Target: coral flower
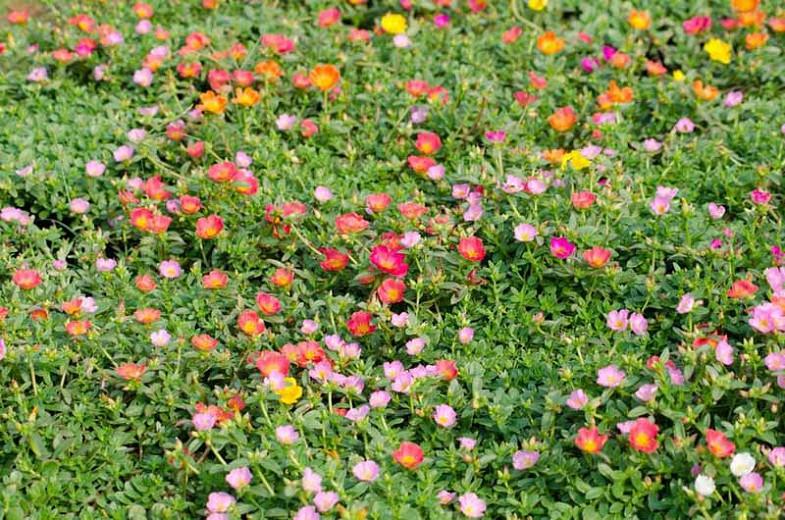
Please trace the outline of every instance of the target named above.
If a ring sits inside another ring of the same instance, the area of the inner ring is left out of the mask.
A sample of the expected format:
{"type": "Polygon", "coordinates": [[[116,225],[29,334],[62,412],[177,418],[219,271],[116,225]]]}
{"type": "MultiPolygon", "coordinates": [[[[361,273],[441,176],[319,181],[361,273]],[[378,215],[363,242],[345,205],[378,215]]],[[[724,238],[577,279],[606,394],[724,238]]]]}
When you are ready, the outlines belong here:
{"type": "Polygon", "coordinates": [[[259,292],[256,296],[256,302],[258,307],[264,315],[269,316],[277,314],[281,309],[281,302],[274,296],[264,292],[259,292]]]}
{"type": "Polygon", "coordinates": [[[403,281],[393,278],[389,278],[384,280],[377,290],[377,294],[381,302],[387,305],[397,303],[403,300],[406,287],[405,283],[403,281]]]}
{"type": "Polygon", "coordinates": [[[711,101],[715,99],[719,94],[719,90],[715,87],[710,85],[704,85],[702,80],[695,80],[692,85],[693,91],[698,99],[705,101],[711,101]]]}
{"type": "Polygon", "coordinates": [[[659,429],[657,425],[649,420],[644,418],[638,418],[632,425],[629,431],[628,438],[631,446],[634,450],[646,453],[652,453],[657,449],[658,445],[657,436],[659,429]]]}
{"type": "Polygon", "coordinates": [[[376,326],[372,322],[373,317],[371,313],[366,311],[356,311],[349,318],[346,323],[348,329],[353,336],[360,337],[368,335],[372,333],[376,330],[376,326]]]}
{"type": "Polygon", "coordinates": [[[458,250],[462,257],[472,262],[480,262],[484,259],[486,252],[482,240],[477,237],[472,236],[470,237],[464,237],[460,239],[458,246],[458,250]]]}
{"type": "Polygon", "coordinates": [[[263,321],[261,320],[256,312],[252,310],[245,310],[238,315],[237,322],[238,328],[247,335],[253,337],[257,336],[265,332],[265,326],[263,321]]]}
{"type": "Polygon", "coordinates": [[[590,249],[583,252],[583,257],[587,264],[594,268],[601,268],[605,266],[611,257],[611,251],[601,247],[593,247],[590,249]]]}
{"type": "Polygon", "coordinates": [[[552,55],[562,51],[565,45],[564,40],[560,38],[552,31],[548,31],[541,35],[537,39],[537,47],[544,55],[552,55]]]}
{"type": "Polygon", "coordinates": [[[513,27],[504,32],[502,36],[502,42],[509,45],[517,41],[522,34],[524,30],[519,26],[513,26],[513,27]]]}
{"type": "Polygon", "coordinates": [[[747,299],[753,297],[759,288],[749,280],[745,279],[741,279],[734,282],[731,288],[727,292],[728,297],[736,299],[747,299]]]}
{"type": "Polygon", "coordinates": [[[223,219],[217,215],[210,215],[206,217],[199,218],[196,223],[196,235],[200,238],[206,240],[214,239],[220,234],[224,227],[223,219]]]}
{"type": "Polygon", "coordinates": [[[208,289],[220,289],[225,287],[228,283],[228,276],[224,273],[218,270],[214,270],[203,276],[202,280],[202,284],[203,288],[208,289]]]}
{"type": "Polygon", "coordinates": [[[332,7],[323,10],[319,12],[318,17],[317,23],[319,27],[326,28],[331,26],[340,21],[341,17],[341,13],[338,7],[332,7]]]}
{"type": "Polygon", "coordinates": [[[591,192],[587,191],[583,191],[579,192],[576,192],[571,195],[571,202],[574,208],[579,209],[586,209],[592,206],[596,199],[596,195],[591,192]]]}
{"type": "Polygon", "coordinates": [[[285,54],[295,50],[295,42],[281,34],[264,34],[260,40],[263,46],[278,54],[285,54]]]}
{"type": "Polygon", "coordinates": [[[370,256],[370,262],[379,270],[392,276],[398,277],[402,277],[407,274],[409,266],[405,261],[405,255],[388,247],[383,245],[373,247],[370,256]]]}
{"type": "Polygon", "coordinates": [[[385,211],[392,201],[392,197],[386,193],[375,193],[367,196],[365,200],[366,210],[372,213],[379,213],[385,211]]]}
{"type": "Polygon", "coordinates": [[[584,427],[580,428],[574,442],[577,447],[584,452],[590,454],[595,454],[600,452],[603,448],[609,436],[600,434],[596,426],[594,426],[590,428],[584,427]]]}
{"type": "Polygon", "coordinates": [[[87,334],[92,326],[91,322],[87,320],[79,320],[77,321],[68,321],[65,325],[65,329],[68,334],[72,336],[81,336],[87,334]]]}
{"type": "Polygon", "coordinates": [[[734,443],[727,438],[723,433],[712,429],[707,429],[705,436],[708,449],[715,457],[724,458],[734,455],[735,447],[734,443]]]}
{"type": "Polygon", "coordinates": [[[436,133],[424,131],[419,133],[415,144],[416,148],[422,153],[426,155],[434,155],[441,149],[442,143],[440,138],[436,133]]]}
{"type": "Polygon", "coordinates": [[[567,132],[577,123],[577,116],[573,108],[568,106],[557,109],[551,116],[548,117],[548,124],[557,132],[567,132]]]}
{"type": "Polygon", "coordinates": [[[214,338],[207,334],[199,334],[191,338],[191,343],[194,348],[202,352],[208,352],[214,350],[218,344],[218,340],[214,338]]]}
{"type": "Polygon", "coordinates": [[[328,64],[321,64],[314,67],[309,74],[309,81],[320,90],[324,92],[330,90],[336,86],[340,80],[340,72],[335,66],[328,64]]]}
{"type": "Polygon", "coordinates": [[[139,381],[145,373],[147,369],[146,364],[125,363],[118,366],[115,371],[118,376],[127,381],[139,381]]]}
{"type": "Polygon", "coordinates": [[[423,451],[419,445],[411,442],[402,442],[392,455],[394,460],[403,467],[410,470],[416,469],[423,462],[423,451]]]}
{"type": "Polygon", "coordinates": [[[12,282],[18,287],[23,290],[31,290],[33,289],[42,283],[42,279],[40,275],[37,271],[29,269],[21,269],[16,271],[15,271],[12,277],[12,282]]]}
{"type": "Polygon", "coordinates": [[[268,377],[275,373],[285,376],[289,374],[290,361],[284,354],[274,351],[264,351],[257,357],[255,365],[263,377],[268,377]]]}
{"type": "Polygon", "coordinates": [[[367,221],[359,214],[353,212],[340,215],[335,218],[335,225],[340,235],[347,235],[359,233],[367,229],[370,223],[367,221]]]}

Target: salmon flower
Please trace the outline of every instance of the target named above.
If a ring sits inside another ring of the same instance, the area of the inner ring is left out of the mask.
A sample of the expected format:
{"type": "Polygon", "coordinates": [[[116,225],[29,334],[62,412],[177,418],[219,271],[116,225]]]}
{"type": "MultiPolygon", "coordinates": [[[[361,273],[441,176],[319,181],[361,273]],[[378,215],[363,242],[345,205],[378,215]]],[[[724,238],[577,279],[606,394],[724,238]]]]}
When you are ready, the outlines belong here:
{"type": "Polygon", "coordinates": [[[202,352],[209,352],[215,349],[218,344],[218,340],[214,338],[207,334],[199,334],[191,338],[191,343],[194,348],[202,352]]]}
{"type": "Polygon", "coordinates": [[[427,173],[430,168],[436,165],[436,161],[430,157],[424,156],[412,156],[407,157],[407,162],[410,168],[416,173],[423,175],[427,173]]]}
{"type": "Polygon", "coordinates": [[[558,37],[554,32],[548,31],[538,37],[536,43],[539,51],[546,55],[552,55],[558,53],[563,50],[565,44],[564,40],[558,37]]]}
{"type": "Polygon", "coordinates": [[[256,296],[256,304],[262,313],[267,316],[271,316],[277,314],[281,309],[281,302],[274,296],[264,292],[259,292],[256,296]]]}
{"type": "Polygon", "coordinates": [[[196,106],[200,110],[214,114],[221,114],[225,111],[227,100],[224,96],[217,94],[212,91],[208,91],[208,92],[200,94],[200,104],[196,106]]]}
{"type": "Polygon", "coordinates": [[[238,167],[232,162],[226,161],[212,165],[208,170],[208,178],[217,183],[223,183],[232,181],[238,175],[238,167]]]}
{"type": "Polygon", "coordinates": [[[745,35],[745,45],[746,49],[751,51],[763,47],[767,43],[769,36],[764,32],[757,32],[745,35]]]}
{"type": "Polygon", "coordinates": [[[402,442],[392,455],[394,460],[406,469],[413,470],[417,468],[423,461],[423,449],[418,445],[411,442],[402,442]]]}
{"type": "Polygon", "coordinates": [[[458,245],[458,251],[463,258],[472,262],[480,262],[484,259],[486,252],[482,241],[479,237],[472,236],[461,238],[458,245]]]}
{"type": "Polygon", "coordinates": [[[152,308],[147,307],[139,309],[134,312],[134,317],[137,322],[144,325],[151,324],[155,322],[160,319],[161,313],[159,310],[152,308]]]}
{"type": "Polygon", "coordinates": [[[383,272],[395,277],[403,277],[407,274],[409,266],[405,261],[406,258],[404,254],[383,245],[379,245],[374,247],[371,251],[370,258],[370,262],[378,269],[383,272]]]}
{"type": "Polygon", "coordinates": [[[380,24],[383,31],[389,34],[396,35],[403,34],[407,28],[407,23],[406,18],[402,15],[394,13],[387,13],[382,18],[380,24]]]}
{"type": "Polygon", "coordinates": [[[156,289],[157,285],[155,281],[151,275],[147,274],[136,276],[135,281],[135,285],[141,292],[146,293],[151,292],[156,289]]]}
{"type": "Polygon", "coordinates": [[[693,81],[692,87],[693,91],[698,99],[705,101],[711,101],[715,99],[719,94],[719,90],[717,88],[710,85],[704,85],[702,80],[698,80],[693,81]]]}
{"type": "Polygon", "coordinates": [[[198,197],[187,195],[183,195],[179,198],[180,206],[180,210],[185,214],[189,215],[197,213],[201,208],[201,201],[198,197]]]}
{"type": "Polygon", "coordinates": [[[742,279],[734,282],[731,288],[727,292],[727,297],[735,299],[748,299],[753,297],[758,290],[758,286],[747,279],[742,279]]]}
{"type": "Polygon", "coordinates": [[[292,285],[294,278],[294,273],[291,269],[283,268],[277,268],[270,277],[270,283],[275,286],[281,288],[287,289],[292,285]]]}
{"type": "Polygon", "coordinates": [[[582,451],[589,454],[596,454],[601,452],[609,436],[600,434],[596,426],[592,426],[591,428],[584,427],[580,428],[574,441],[576,446],[582,451]]]}
{"type": "Polygon", "coordinates": [[[727,438],[723,433],[712,429],[707,429],[705,436],[708,449],[716,458],[726,458],[734,454],[735,448],[734,443],[727,438]]]}
{"type": "Polygon", "coordinates": [[[628,438],[630,445],[634,450],[646,453],[652,453],[657,449],[658,445],[657,436],[659,429],[657,425],[649,420],[644,418],[638,418],[632,425],[629,431],[628,438]]]}
{"type": "Polygon", "coordinates": [[[320,248],[319,252],[323,254],[325,258],[320,263],[320,267],[324,270],[329,272],[336,271],[341,271],[349,264],[349,256],[333,248],[320,248]]]}
{"type": "Polygon", "coordinates": [[[366,336],[372,333],[376,330],[376,326],[372,322],[373,317],[371,313],[366,311],[355,311],[346,322],[347,327],[352,335],[358,337],[366,336]]]}
{"type": "Polygon", "coordinates": [[[324,28],[330,27],[340,21],[341,17],[341,13],[338,7],[330,7],[319,12],[318,17],[317,23],[319,27],[324,28]]]}
{"type": "Polygon", "coordinates": [[[593,247],[590,249],[583,252],[583,257],[588,265],[594,268],[601,268],[605,266],[611,257],[611,251],[601,247],[593,247]]]}
{"type": "Polygon", "coordinates": [[[403,300],[406,287],[405,283],[403,281],[393,278],[387,278],[382,283],[377,290],[377,294],[381,302],[387,305],[398,303],[403,300]]]}
{"type": "Polygon", "coordinates": [[[252,310],[245,310],[238,315],[237,322],[238,328],[244,333],[249,336],[254,337],[258,336],[265,332],[265,325],[256,312],[252,310]]]}
{"type": "Polygon", "coordinates": [[[646,11],[633,10],[630,13],[628,17],[628,22],[630,26],[637,30],[647,30],[651,25],[651,18],[650,14],[646,11]]]}
{"type": "Polygon", "coordinates": [[[514,26],[509,29],[502,34],[502,42],[508,45],[513,43],[519,39],[523,32],[522,28],[519,26],[514,26]]]}
{"type": "Polygon", "coordinates": [[[592,206],[596,199],[596,195],[594,193],[587,191],[582,191],[580,192],[576,192],[571,195],[571,203],[575,209],[586,209],[592,206]]]}
{"type": "Polygon", "coordinates": [[[265,34],[260,39],[263,46],[271,50],[277,54],[286,54],[295,50],[295,42],[281,34],[265,34]]]}
{"type": "Polygon", "coordinates": [[[30,18],[29,11],[25,10],[10,10],[7,15],[6,19],[9,24],[14,25],[23,25],[27,24],[30,18]]]}
{"type": "Polygon", "coordinates": [[[92,327],[92,323],[88,320],[75,320],[66,322],[65,327],[66,332],[70,335],[75,337],[80,336],[87,334],[92,327]]]}
{"type": "Polygon", "coordinates": [[[210,240],[216,238],[222,231],[224,227],[223,219],[217,215],[210,215],[206,217],[199,218],[196,223],[196,236],[204,240],[210,240]]]}
{"type": "Polygon", "coordinates": [[[12,282],[18,287],[23,290],[31,290],[33,289],[42,283],[42,279],[40,275],[36,270],[28,269],[21,269],[16,271],[15,271],[12,277],[12,282]]]}
{"type": "Polygon", "coordinates": [[[365,200],[366,210],[372,213],[380,213],[387,209],[392,201],[392,197],[386,193],[375,193],[367,196],[365,200]]]}
{"type": "Polygon", "coordinates": [[[127,381],[140,381],[147,369],[146,364],[125,363],[118,366],[115,371],[118,376],[127,381]]]}
{"type": "Polygon", "coordinates": [[[335,218],[335,225],[340,235],[347,235],[359,233],[367,229],[370,223],[367,221],[360,215],[354,212],[351,213],[343,214],[335,218]]]}
{"type": "Polygon", "coordinates": [[[214,270],[203,276],[202,280],[202,284],[203,288],[212,290],[217,289],[225,288],[228,283],[228,276],[224,273],[218,270],[214,270]]]}
{"type": "Polygon", "coordinates": [[[335,87],[340,80],[340,73],[335,66],[328,64],[321,64],[314,67],[309,74],[309,80],[313,85],[323,92],[329,91],[335,87]]]}
{"type": "Polygon", "coordinates": [[[567,132],[577,123],[577,116],[574,110],[571,106],[567,106],[558,109],[550,116],[548,118],[549,125],[557,132],[567,132]]]}
{"type": "Polygon", "coordinates": [[[420,152],[426,155],[434,155],[441,149],[442,145],[440,137],[436,134],[432,132],[425,131],[418,134],[415,146],[420,152]]]}
{"type": "Polygon", "coordinates": [[[285,376],[289,374],[290,363],[289,359],[284,354],[274,351],[264,351],[257,357],[255,364],[257,368],[263,377],[268,377],[275,373],[285,376]]]}

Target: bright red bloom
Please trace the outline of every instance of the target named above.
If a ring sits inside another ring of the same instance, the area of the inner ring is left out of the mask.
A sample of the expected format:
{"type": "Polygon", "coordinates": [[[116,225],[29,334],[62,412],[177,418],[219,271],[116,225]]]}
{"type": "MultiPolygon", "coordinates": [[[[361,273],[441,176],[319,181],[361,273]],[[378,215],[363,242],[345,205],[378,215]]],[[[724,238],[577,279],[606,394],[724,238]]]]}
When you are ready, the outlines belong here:
{"type": "Polygon", "coordinates": [[[358,233],[368,228],[369,224],[362,216],[353,212],[340,215],[335,218],[335,225],[338,231],[341,235],[345,235],[358,233]]]}
{"type": "Polygon", "coordinates": [[[707,429],[705,436],[708,449],[715,457],[724,458],[731,456],[735,450],[735,444],[731,441],[721,432],[711,429],[707,429]]]}
{"type": "Polygon", "coordinates": [[[256,361],[256,366],[263,377],[267,377],[274,373],[278,373],[284,376],[288,375],[290,363],[289,359],[282,353],[274,351],[263,351],[258,357],[256,361]]]}
{"type": "Polygon", "coordinates": [[[220,234],[224,227],[223,219],[217,215],[210,215],[206,217],[199,218],[196,223],[196,235],[200,238],[206,240],[214,239],[220,234]]]}
{"type": "Polygon", "coordinates": [[[42,283],[42,279],[40,275],[37,271],[30,269],[22,269],[15,271],[12,277],[12,282],[23,290],[31,290],[33,289],[42,283]]]}
{"type": "Polygon", "coordinates": [[[214,270],[203,276],[202,280],[202,284],[203,288],[208,289],[220,289],[225,287],[228,283],[228,276],[224,273],[218,270],[214,270]]]}
{"type": "Polygon", "coordinates": [[[734,282],[731,288],[727,292],[728,297],[736,299],[744,299],[753,297],[759,288],[748,279],[742,279],[734,282]]]}
{"type": "Polygon", "coordinates": [[[349,264],[349,256],[333,248],[320,248],[319,250],[326,258],[320,262],[321,268],[326,271],[341,271],[349,264]]]}
{"type": "Polygon", "coordinates": [[[259,292],[256,296],[256,302],[258,307],[264,315],[271,316],[277,314],[281,309],[281,302],[274,296],[264,292],[259,292]]]}
{"type": "Polygon", "coordinates": [[[376,330],[376,326],[372,322],[373,317],[371,313],[366,311],[355,311],[346,322],[347,327],[352,335],[355,336],[360,337],[368,335],[372,333],[376,330]]]}
{"type": "Polygon", "coordinates": [[[434,155],[441,149],[442,145],[441,139],[436,133],[425,131],[418,134],[415,146],[420,152],[426,155],[434,155]]]}
{"type": "Polygon", "coordinates": [[[611,251],[601,247],[595,247],[583,252],[583,257],[587,264],[595,268],[600,268],[606,265],[611,256],[611,251]]]}
{"type": "Polygon", "coordinates": [[[416,469],[423,462],[423,449],[418,445],[411,442],[402,442],[392,455],[394,460],[403,467],[410,470],[416,469]]]}
{"type": "Polygon", "coordinates": [[[396,251],[385,246],[380,245],[374,247],[371,251],[370,258],[370,262],[378,269],[383,272],[396,277],[404,277],[408,272],[409,265],[405,261],[406,258],[404,254],[396,251]]]}
{"type": "Polygon", "coordinates": [[[387,305],[395,304],[403,300],[406,289],[406,285],[403,281],[393,278],[388,278],[383,281],[377,290],[377,294],[381,302],[387,305]]]}
{"type": "Polygon", "coordinates": [[[486,253],[485,250],[484,245],[481,239],[477,237],[472,236],[470,237],[462,237],[458,245],[458,250],[462,257],[473,262],[481,262],[484,258],[486,253]]]}
{"type": "Polygon", "coordinates": [[[266,329],[263,321],[254,310],[245,310],[238,315],[237,322],[238,328],[247,335],[253,337],[260,335],[265,332],[266,329]]]}
{"type": "Polygon", "coordinates": [[[646,453],[652,453],[657,449],[658,445],[657,436],[659,429],[657,425],[649,420],[644,418],[640,418],[635,421],[630,429],[628,437],[630,445],[634,450],[646,453]]]}
{"type": "Polygon", "coordinates": [[[604,446],[609,436],[600,434],[596,426],[594,426],[590,428],[580,428],[574,442],[577,447],[586,453],[593,454],[599,453],[604,446]]]}

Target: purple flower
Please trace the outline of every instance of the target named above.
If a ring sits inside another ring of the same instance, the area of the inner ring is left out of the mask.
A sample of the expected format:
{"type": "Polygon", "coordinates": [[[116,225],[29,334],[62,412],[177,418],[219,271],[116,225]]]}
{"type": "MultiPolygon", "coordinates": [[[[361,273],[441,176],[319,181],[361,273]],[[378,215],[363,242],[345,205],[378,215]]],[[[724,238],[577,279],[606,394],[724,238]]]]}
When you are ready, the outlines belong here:
{"type": "Polygon", "coordinates": [[[43,82],[48,80],[48,73],[46,67],[36,67],[27,75],[27,80],[31,82],[43,82]]]}
{"type": "Polygon", "coordinates": [[[423,106],[418,105],[412,107],[410,111],[410,119],[413,124],[420,124],[424,122],[427,118],[428,114],[428,106],[423,106]]]}

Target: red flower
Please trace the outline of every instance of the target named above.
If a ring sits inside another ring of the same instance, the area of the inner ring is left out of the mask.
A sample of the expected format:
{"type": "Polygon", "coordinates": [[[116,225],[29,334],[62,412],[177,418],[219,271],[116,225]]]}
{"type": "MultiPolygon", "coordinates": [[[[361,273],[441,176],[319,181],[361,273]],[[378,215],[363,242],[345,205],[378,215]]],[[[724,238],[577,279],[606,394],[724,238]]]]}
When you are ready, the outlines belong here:
{"type": "Polygon", "coordinates": [[[409,265],[405,261],[405,254],[395,251],[384,245],[374,246],[371,252],[370,261],[376,268],[383,272],[396,277],[404,277],[408,272],[409,265]]]}
{"type": "Polygon", "coordinates": [[[338,231],[341,235],[345,235],[358,233],[368,228],[369,224],[362,216],[354,212],[340,215],[335,220],[335,225],[338,231]]]}
{"type": "Polygon", "coordinates": [[[274,296],[264,292],[259,292],[256,297],[256,302],[258,307],[264,315],[271,316],[277,314],[281,309],[281,302],[274,296]]]}
{"type": "Polygon", "coordinates": [[[214,239],[220,234],[224,227],[223,219],[217,215],[210,215],[206,217],[199,218],[196,223],[196,235],[200,238],[206,240],[214,239]]]}
{"type": "Polygon", "coordinates": [[[320,264],[321,268],[326,271],[341,271],[349,264],[349,256],[333,248],[320,248],[319,251],[326,257],[320,264]]]}
{"type": "Polygon", "coordinates": [[[403,467],[410,470],[416,469],[423,462],[423,451],[419,445],[411,442],[402,442],[392,455],[394,460],[403,467]]]}
{"type": "Polygon", "coordinates": [[[735,447],[734,443],[727,438],[723,433],[712,429],[707,429],[705,436],[708,449],[715,457],[724,458],[734,455],[735,447]]]}
{"type": "Polygon", "coordinates": [[[12,282],[23,290],[31,290],[33,289],[42,283],[42,279],[40,275],[37,271],[29,269],[22,269],[15,271],[12,277],[12,282]]]}
{"type": "Polygon", "coordinates": [[[403,281],[393,278],[389,278],[384,280],[377,290],[377,294],[382,303],[389,305],[399,302],[403,300],[406,287],[405,283],[403,281]]]}
{"type": "Polygon", "coordinates": [[[472,236],[461,238],[461,239],[458,245],[458,250],[462,257],[473,262],[481,262],[484,258],[486,254],[482,240],[477,237],[472,236]]]}
{"type": "Polygon", "coordinates": [[[256,360],[256,366],[263,377],[267,377],[274,373],[278,373],[284,376],[288,375],[290,363],[288,358],[284,354],[274,351],[263,351],[256,360]]]}
{"type": "Polygon", "coordinates": [[[356,311],[351,315],[346,324],[351,334],[354,336],[360,337],[368,335],[372,333],[376,330],[376,326],[372,322],[373,317],[371,313],[366,311],[356,311]]]}
{"type": "Polygon", "coordinates": [[[657,436],[659,429],[656,424],[644,418],[640,418],[635,421],[630,429],[628,437],[630,445],[634,450],[646,453],[652,453],[657,449],[658,445],[657,436]]]}
{"type": "Polygon", "coordinates": [[[596,427],[588,428],[584,427],[580,428],[574,442],[577,447],[586,453],[593,454],[599,453],[604,446],[608,438],[608,435],[601,435],[596,427]]]}

